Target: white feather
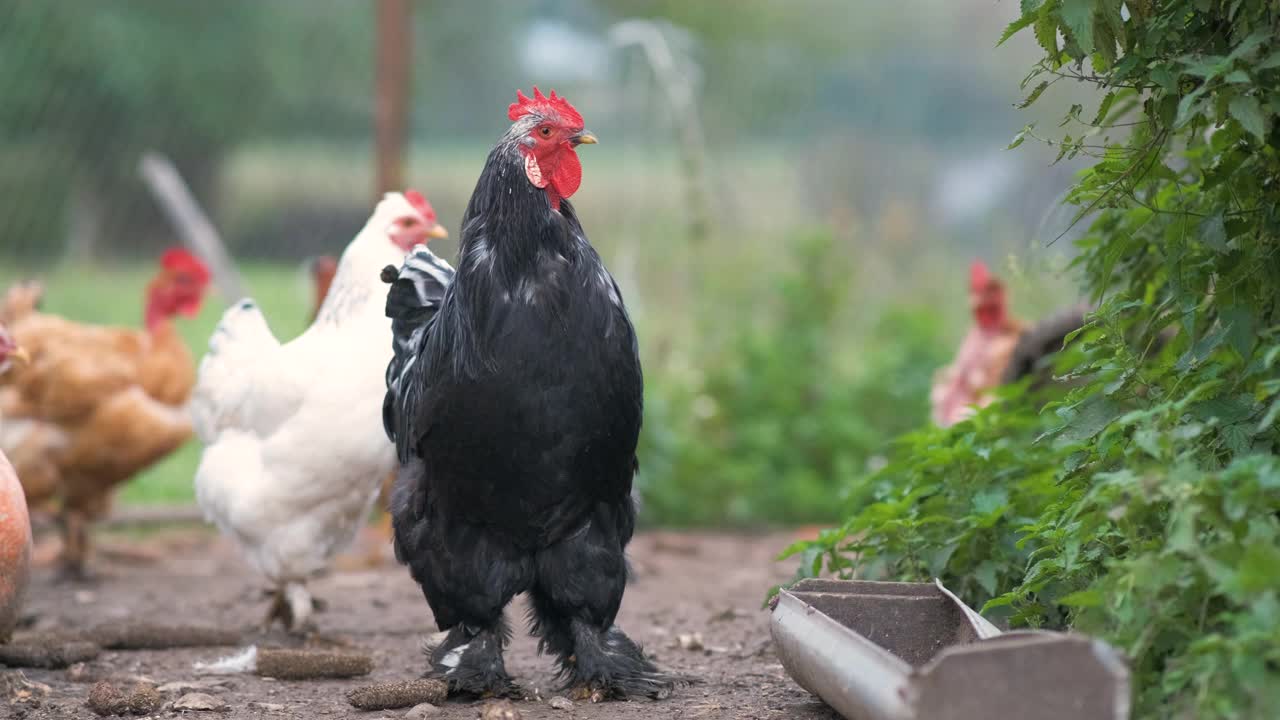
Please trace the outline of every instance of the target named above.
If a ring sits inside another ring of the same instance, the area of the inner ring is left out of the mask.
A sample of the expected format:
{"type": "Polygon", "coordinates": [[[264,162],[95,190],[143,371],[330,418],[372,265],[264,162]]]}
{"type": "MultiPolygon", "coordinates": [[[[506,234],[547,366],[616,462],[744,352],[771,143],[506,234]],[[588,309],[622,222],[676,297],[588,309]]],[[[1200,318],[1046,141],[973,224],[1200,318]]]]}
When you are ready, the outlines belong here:
{"type": "Polygon", "coordinates": [[[253,672],[256,668],[257,646],[250,646],[243,651],[220,659],[210,663],[196,662],[193,667],[195,672],[203,674],[235,674],[253,672]]]}

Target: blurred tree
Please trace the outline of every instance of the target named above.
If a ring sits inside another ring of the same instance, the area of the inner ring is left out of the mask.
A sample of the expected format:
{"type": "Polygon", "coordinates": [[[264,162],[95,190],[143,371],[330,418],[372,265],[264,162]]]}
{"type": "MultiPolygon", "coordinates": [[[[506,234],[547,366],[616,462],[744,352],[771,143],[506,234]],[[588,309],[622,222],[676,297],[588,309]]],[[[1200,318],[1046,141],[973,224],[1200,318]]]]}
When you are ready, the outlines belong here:
{"type": "Polygon", "coordinates": [[[98,254],[97,243],[134,253],[152,248],[159,239],[139,237],[142,226],[163,227],[135,172],[140,150],[153,147],[170,155],[203,200],[209,198],[218,161],[225,150],[252,131],[264,111],[271,80],[259,51],[269,48],[268,17],[261,4],[246,0],[211,3],[179,3],[157,0],[85,4],[67,0],[6,3],[0,23],[0,189],[9,197],[12,216],[4,225],[4,248],[17,254],[51,254],[60,248],[48,240],[71,230],[71,243],[85,254],[98,254]]]}

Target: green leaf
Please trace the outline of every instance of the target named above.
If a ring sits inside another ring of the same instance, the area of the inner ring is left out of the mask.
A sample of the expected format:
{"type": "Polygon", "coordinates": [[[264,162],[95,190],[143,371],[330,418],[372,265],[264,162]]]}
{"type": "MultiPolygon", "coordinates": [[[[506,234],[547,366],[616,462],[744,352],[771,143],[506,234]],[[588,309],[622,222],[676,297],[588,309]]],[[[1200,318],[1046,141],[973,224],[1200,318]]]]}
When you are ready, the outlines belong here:
{"type": "Polygon", "coordinates": [[[974,497],[972,505],[975,514],[984,517],[994,515],[1002,511],[1009,505],[1009,492],[1003,488],[992,488],[977,493],[974,497]]]}
{"type": "Polygon", "coordinates": [[[1244,95],[1238,95],[1230,101],[1229,112],[1246,130],[1260,141],[1265,143],[1266,131],[1266,118],[1256,97],[1244,95]]]}
{"type": "Polygon", "coordinates": [[[1198,232],[1200,241],[1209,247],[1220,253],[1228,252],[1226,229],[1222,212],[1218,212],[1204,219],[1199,225],[1198,232]]]}
{"type": "Polygon", "coordinates": [[[1034,128],[1034,123],[1026,125],[1020,132],[1018,132],[1015,136],[1006,149],[1014,149],[1021,145],[1024,141],[1027,135],[1031,133],[1034,128]]]}
{"type": "Polygon", "coordinates": [[[1071,593],[1058,599],[1058,603],[1070,607],[1100,607],[1103,603],[1104,597],[1102,593],[1093,589],[1088,589],[1071,593]]]}
{"type": "Polygon", "coordinates": [[[1215,420],[1221,425],[1229,425],[1241,422],[1251,417],[1257,410],[1257,403],[1250,394],[1237,394],[1235,395],[1223,395],[1196,403],[1190,407],[1188,411],[1191,416],[1203,422],[1215,420]]]}
{"type": "Polygon", "coordinates": [[[1228,56],[1228,60],[1234,60],[1242,58],[1250,54],[1261,45],[1273,37],[1269,30],[1259,29],[1244,38],[1228,56]]]}
{"type": "Polygon", "coordinates": [[[1010,38],[1023,29],[1033,24],[1037,20],[1037,16],[1033,14],[1025,14],[1008,25],[996,44],[996,48],[1002,45],[1010,38]]]}
{"type": "Polygon", "coordinates": [[[1094,52],[1094,10],[1095,0],[1062,0],[1060,12],[1063,21],[1069,29],[1073,38],[1081,51],[1087,55],[1094,52]]]}
{"type": "Polygon", "coordinates": [[[1116,93],[1113,91],[1109,91],[1104,96],[1095,115],[1092,124],[1097,127],[1104,122],[1110,109],[1116,98],[1116,93]]]}
{"type": "Polygon", "coordinates": [[[1226,327],[1219,327],[1208,334],[1185,352],[1175,365],[1175,369],[1181,373],[1195,368],[1219,347],[1227,337],[1226,327]]]}
{"type": "Polygon", "coordinates": [[[1176,93],[1177,89],[1177,77],[1166,67],[1162,65],[1153,69],[1150,74],[1151,79],[1155,82],[1168,93],[1176,93]]]}
{"type": "Polygon", "coordinates": [[[1094,27],[1096,51],[1095,60],[1095,65],[1100,72],[1107,72],[1114,66],[1117,59],[1116,48],[1116,37],[1109,25],[1105,23],[1095,23],[1094,27]],[[1097,62],[1099,55],[1102,62],[1097,62]]]}
{"type": "Polygon", "coordinates": [[[1251,448],[1253,434],[1252,429],[1243,424],[1235,424],[1222,429],[1223,442],[1229,451],[1235,456],[1240,456],[1248,453],[1251,448]]]}
{"type": "Polygon", "coordinates": [[[1257,432],[1260,433],[1268,431],[1274,427],[1278,418],[1280,418],[1280,397],[1277,397],[1273,402],[1265,415],[1258,425],[1257,432]]]}
{"type": "Polygon", "coordinates": [[[991,609],[1012,605],[1018,597],[1016,593],[1011,592],[991,599],[979,610],[980,614],[984,614],[991,609]]]}
{"type": "Polygon", "coordinates": [[[950,558],[958,547],[956,543],[950,543],[933,549],[926,553],[926,562],[930,575],[935,577],[939,577],[945,574],[950,558]]]}
{"type": "Polygon", "coordinates": [[[1254,313],[1247,305],[1236,304],[1220,309],[1221,321],[1228,325],[1228,340],[1233,349],[1246,361],[1250,356],[1253,345],[1256,339],[1254,313]]]}
{"type": "Polygon", "coordinates": [[[1024,16],[1032,14],[1037,12],[1045,2],[1045,0],[1021,0],[1020,5],[1021,14],[1024,16]]]}
{"type": "Polygon", "coordinates": [[[1161,459],[1163,452],[1160,443],[1160,439],[1161,435],[1155,429],[1145,428],[1134,433],[1134,442],[1143,450],[1154,459],[1161,459]]]}
{"type": "Polygon", "coordinates": [[[1203,84],[1192,92],[1182,97],[1178,103],[1175,117],[1173,123],[1176,127],[1180,127],[1184,125],[1195,115],[1201,112],[1199,105],[1199,100],[1204,93],[1207,86],[1203,84]]]}
{"type": "Polygon", "coordinates": [[[1019,109],[1025,109],[1035,102],[1046,89],[1050,85],[1049,81],[1041,81],[1022,102],[1015,106],[1019,109]]]}
{"type": "Polygon", "coordinates": [[[1120,406],[1114,401],[1106,397],[1094,396],[1081,409],[1069,419],[1058,434],[1055,444],[1072,444],[1091,439],[1103,431],[1120,413],[1120,406]]]}
{"type": "Polygon", "coordinates": [[[1059,24],[1055,14],[1046,11],[1051,6],[1046,6],[1041,12],[1035,23],[1033,31],[1038,42],[1050,58],[1057,58],[1060,52],[1057,42],[1059,24]]]}
{"type": "Polygon", "coordinates": [[[972,574],[974,578],[983,589],[990,595],[994,595],[996,591],[997,579],[997,567],[995,563],[990,560],[985,560],[975,567],[972,574]]]}
{"type": "Polygon", "coordinates": [[[1246,545],[1238,567],[1236,579],[1239,585],[1239,590],[1244,593],[1253,594],[1268,590],[1280,590],[1280,548],[1276,547],[1273,538],[1254,538],[1251,531],[1251,539],[1246,545]]]}

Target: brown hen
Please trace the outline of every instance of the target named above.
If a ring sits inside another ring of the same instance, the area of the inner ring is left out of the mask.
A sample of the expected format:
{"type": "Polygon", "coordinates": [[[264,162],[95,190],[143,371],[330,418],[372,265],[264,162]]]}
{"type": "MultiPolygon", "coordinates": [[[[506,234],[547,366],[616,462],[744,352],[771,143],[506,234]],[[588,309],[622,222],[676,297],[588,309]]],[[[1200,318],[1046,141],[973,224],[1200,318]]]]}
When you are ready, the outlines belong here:
{"type": "Polygon", "coordinates": [[[89,553],[88,524],[109,510],[112,489],[183,445],[193,431],[184,407],[196,379],[193,357],[171,322],[176,315],[194,316],[198,311],[210,279],[207,267],[191,254],[176,248],[163,254],[159,273],[147,287],[144,330],[85,325],[36,311],[40,293],[38,285],[20,285],[8,291],[0,316],[10,318],[9,329],[30,358],[28,363],[0,376],[0,447],[16,468],[31,507],[56,502],[64,543],[60,563],[65,576],[84,577],[89,553]]]}

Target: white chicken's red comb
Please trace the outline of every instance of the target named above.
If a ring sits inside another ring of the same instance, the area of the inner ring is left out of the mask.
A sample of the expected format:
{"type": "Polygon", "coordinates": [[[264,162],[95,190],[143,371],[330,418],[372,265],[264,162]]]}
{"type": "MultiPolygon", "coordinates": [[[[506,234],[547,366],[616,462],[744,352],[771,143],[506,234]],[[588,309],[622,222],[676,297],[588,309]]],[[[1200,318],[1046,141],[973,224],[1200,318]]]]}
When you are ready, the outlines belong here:
{"type": "Polygon", "coordinates": [[[411,206],[421,214],[427,222],[436,222],[436,214],[433,208],[422,193],[412,189],[409,189],[404,192],[404,196],[411,206]]]}

